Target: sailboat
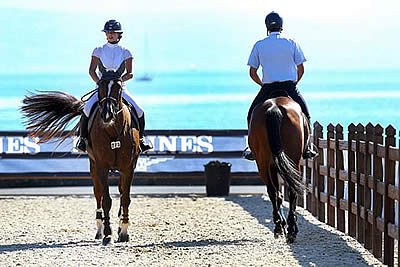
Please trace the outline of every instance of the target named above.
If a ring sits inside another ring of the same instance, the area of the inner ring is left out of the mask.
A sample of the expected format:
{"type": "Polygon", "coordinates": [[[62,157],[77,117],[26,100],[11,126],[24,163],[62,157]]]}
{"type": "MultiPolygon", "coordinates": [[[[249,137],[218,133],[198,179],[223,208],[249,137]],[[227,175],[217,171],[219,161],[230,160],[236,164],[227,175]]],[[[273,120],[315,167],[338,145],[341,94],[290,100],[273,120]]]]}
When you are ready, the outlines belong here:
{"type": "MultiPolygon", "coordinates": [[[[146,69],[145,64],[149,59],[148,50],[148,41],[147,34],[145,34],[144,39],[144,64],[143,64],[145,71],[146,69]]],[[[135,80],[138,81],[149,82],[153,80],[153,77],[147,72],[143,72],[145,73],[141,75],[136,77],[135,80]]]]}
{"type": "Polygon", "coordinates": [[[153,80],[152,76],[149,75],[151,74],[145,73],[144,74],[136,77],[135,80],[138,81],[151,81],[153,80]]]}

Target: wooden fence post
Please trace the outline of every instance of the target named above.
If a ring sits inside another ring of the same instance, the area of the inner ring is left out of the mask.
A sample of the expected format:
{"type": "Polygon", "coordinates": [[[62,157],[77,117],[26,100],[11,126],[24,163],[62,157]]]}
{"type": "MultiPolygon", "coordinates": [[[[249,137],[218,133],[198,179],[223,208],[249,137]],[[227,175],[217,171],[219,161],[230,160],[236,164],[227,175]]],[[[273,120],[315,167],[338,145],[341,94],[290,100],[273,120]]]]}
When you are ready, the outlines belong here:
{"type": "Polygon", "coordinates": [[[325,222],[325,204],[320,201],[321,194],[319,193],[324,192],[324,176],[320,175],[320,167],[324,161],[323,149],[319,147],[319,138],[323,138],[322,126],[318,122],[314,122],[314,143],[318,149],[319,156],[314,159],[313,182],[314,186],[313,188],[313,192],[315,196],[315,202],[314,216],[318,217],[321,222],[325,222]]]}
{"type": "MultiPolygon", "coordinates": [[[[314,162],[311,160],[305,160],[306,183],[307,189],[314,188],[312,185],[312,181],[311,177],[312,173],[312,169],[308,167],[311,162],[314,162]]],[[[312,212],[312,208],[313,194],[311,190],[311,192],[307,190],[306,193],[306,209],[310,212],[312,212]]]]}
{"type": "Polygon", "coordinates": [[[357,185],[357,227],[358,225],[357,232],[357,239],[360,243],[364,243],[364,204],[364,191],[365,177],[363,172],[364,166],[364,156],[361,150],[361,144],[365,141],[364,128],[363,124],[357,124],[357,132],[356,159],[356,163],[357,185]]]}
{"type": "Polygon", "coordinates": [[[371,187],[372,189],[374,184],[370,183],[371,171],[371,155],[375,152],[370,150],[370,142],[373,142],[374,138],[374,126],[369,122],[366,127],[366,136],[365,140],[366,140],[365,144],[366,148],[365,150],[364,165],[364,175],[365,179],[364,190],[364,235],[364,246],[367,250],[372,248],[372,238],[374,234],[372,230],[372,222],[369,220],[372,202],[371,201],[371,187]]]}
{"type": "MultiPolygon", "coordinates": [[[[400,190],[398,190],[397,199],[398,199],[397,204],[397,215],[398,223],[397,228],[398,234],[397,239],[398,243],[396,244],[398,244],[397,248],[398,246],[397,255],[399,259],[400,253],[400,217],[400,190]]],[[[398,164],[397,182],[399,189],[400,187],[400,161],[398,164]]],[[[400,139],[399,137],[399,142],[398,149],[400,149],[400,139]]],[[[398,261],[398,265],[400,264],[398,261]]],[[[400,133],[399,136],[400,138],[400,133]]]]}
{"type": "Polygon", "coordinates": [[[348,128],[348,210],[348,231],[349,235],[355,238],[356,236],[356,216],[353,212],[353,203],[355,203],[355,182],[352,177],[355,170],[355,154],[352,150],[352,141],[355,140],[356,134],[356,127],[352,122],[348,128]]]}
{"type": "Polygon", "coordinates": [[[389,185],[395,185],[395,162],[389,159],[389,147],[395,147],[395,129],[391,125],[386,128],[385,133],[386,133],[385,144],[385,184],[384,207],[384,263],[392,267],[394,263],[394,239],[389,236],[389,232],[388,225],[390,223],[394,224],[394,200],[389,197],[388,193],[389,185]]]}
{"type": "Polygon", "coordinates": [[[383,128],[379,124],[375,126],[374,135],[373,167],[373,175],[374,179],[373,186],[373,222],[372,227],[373,239],[372,248],[374,256],[378,258],[382,258],[382,234],[377,228],[377,219],[382,217],[382,213],[383,195],[379,194],[377,188],[377,182],[383,182],[383,177],[382,158],[378,157],[377,150],[378,144],[383,145],[383,128]]]}
{"type": "MultiPolygon", "coordinates": [[[[304,196],[305,192],[301,193],[303,194],[298,194],[297,201],[296,205],[300,207],[304,208],[305,204],[304,206],[304,196]]],[[[300,182],[305,183],[305,177],[304,179],[305,171],[306,166],[303,165],[303,167],[301,164],[300,168],[302,169],[300,169],[302,180],[302,181],[300,182]]],[[[302,159],[300,160],[303,161],[305,165],[307,164],[306,160],[302,159]]]]}
{"type": "Polygon", "coordinates": [[[334,169],[335,159],[334,160],[335,155],[335,151],[331,147],[331,143],[335,137],[334,128],[333,124],[329,124],[327,128],[327,196],[328,218],[328,225],[335,227],[335,207],[331,200],[331,197],[334,197],[335,183],[334,177],[331,176],[331,169],[334,169]]]}
{"type": "Polygon", "coordinates": [[[339,149],[339,142],[343,140],[343,128],[339,123],[335,128],[336,133],[335,136],[335,149],[336,153],[335,160],[336,158],[335,166],[336,174],[335,172],[336,188],[336,209],[337,225],[337,229],[340,231],[345,232],[345,210],[341,208],[340,204],[342,199],[344,199],[344,181],[340,179],[340,174],[341,170],[344,170],[343,151],[339,149]]]}

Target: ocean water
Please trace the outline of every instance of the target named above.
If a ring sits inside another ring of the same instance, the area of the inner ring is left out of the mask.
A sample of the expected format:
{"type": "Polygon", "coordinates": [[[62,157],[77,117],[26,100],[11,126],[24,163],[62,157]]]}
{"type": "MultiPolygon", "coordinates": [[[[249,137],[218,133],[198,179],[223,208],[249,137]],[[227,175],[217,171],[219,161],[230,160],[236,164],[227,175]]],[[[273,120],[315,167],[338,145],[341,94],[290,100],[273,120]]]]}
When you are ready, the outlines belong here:
{"type": "MultiPolygon", "coordinates": [[[[246,129],[247,109],[260,88],[250,80],[246,71],[242,72],[204,72],[164,73],[154,74],[154,79],[150,82],[129,81],[128,87],[138,103],[146,112],[146,129],[246,129]]],[[[354,70],[341,72],[323,71],[308,71],[299,84],[299,88],[307,102],[313,122],[318,121],[325,127],[330,123],[335,124],[340,123],[345,129],[351,123],[366,123],[381,124],[384,128],[390,124],[400,130],[400,70],[354,70]]],[[[94,85],[89,76],[85,74],[32,74],[10,75],[0,74],[0,131],[24,130],[23,119],[18,109],[24,96],[28,91],[41,90],[55,90],[66,91],[78,97],[92,89],[94,85]]]]}

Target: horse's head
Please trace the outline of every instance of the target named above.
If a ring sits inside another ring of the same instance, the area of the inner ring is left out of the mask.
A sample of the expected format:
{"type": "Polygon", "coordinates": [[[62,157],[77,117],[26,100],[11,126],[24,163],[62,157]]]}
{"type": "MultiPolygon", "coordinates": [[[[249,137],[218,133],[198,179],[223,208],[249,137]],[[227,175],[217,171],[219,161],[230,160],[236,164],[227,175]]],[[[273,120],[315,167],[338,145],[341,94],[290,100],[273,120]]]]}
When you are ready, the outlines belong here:
{"type": "Polygon", "coordinates": [[[99,105],[102,119],[104,123],[108,124],[114,121],[121,107],[122,100],[121,102],[122,89],[121,80],[109,80],[101,79],[98,84],[98,91],[99,105]]]}

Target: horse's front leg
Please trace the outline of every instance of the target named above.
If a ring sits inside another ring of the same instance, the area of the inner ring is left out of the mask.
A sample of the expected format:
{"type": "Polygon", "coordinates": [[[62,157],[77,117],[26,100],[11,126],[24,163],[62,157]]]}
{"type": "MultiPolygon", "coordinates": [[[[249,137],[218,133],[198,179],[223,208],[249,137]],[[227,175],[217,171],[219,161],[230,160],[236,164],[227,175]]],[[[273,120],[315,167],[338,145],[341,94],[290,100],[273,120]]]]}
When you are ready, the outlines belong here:
{"type": "Polygon", "coordinates": [[[96,234],[95,239],[102,239],[104,234],[103,233],[104,229],[102,211],[102,203],[103,191],[103,187],[96,170],[94,161],[90,159],[90,172],[92,177],[94,194],[96,199],[96,220],[97,230],[96,234]]]}
{"type": "Polygon", "coordinates": [[[112,201],[109,192],[109,185],[108,176],[109,170],[107,169],[103,169],[97,168],[97,173],[99,177],[101,183],[103,195],[102,202],[101,200],[102,207],[104,214],[103,220],[104,226],[104,230],[103,245],[106,245],[112,242],[112,231],[110,225],[110,211],[112,203],[112,201]]]}
{"type": "Polygon", "coordinates": [[[133,167],[131,166],[121,173],[121,177],[119,185],[120,199],[120,205],[119,214],[120,222],[118,230],[118,242],[128,242],[129,240],[128,227],[130,226],[129,217],[129,206],[131,201],[130,196],[130,188],[132,183],[133,175],[133,167]]]}
{"type": "Polygon", "coordinates": [[[293,243],[295,240],[297,236],[298,231],[297,222],[297,216],[295,212],[296,211],[297,199],[297,194],[291,190],[289,190],[289,204],[288,223],[288,233],[286,238],[288,243],[293,243]]]}

